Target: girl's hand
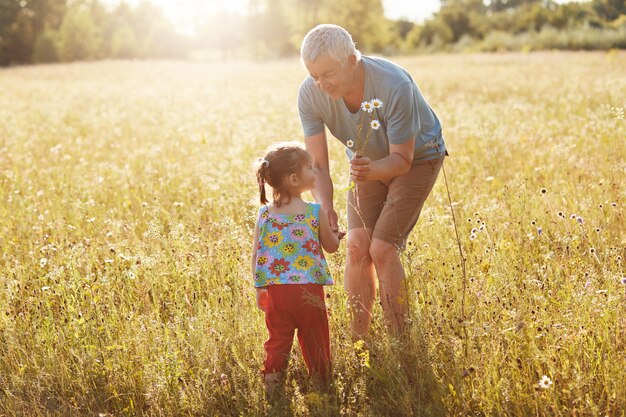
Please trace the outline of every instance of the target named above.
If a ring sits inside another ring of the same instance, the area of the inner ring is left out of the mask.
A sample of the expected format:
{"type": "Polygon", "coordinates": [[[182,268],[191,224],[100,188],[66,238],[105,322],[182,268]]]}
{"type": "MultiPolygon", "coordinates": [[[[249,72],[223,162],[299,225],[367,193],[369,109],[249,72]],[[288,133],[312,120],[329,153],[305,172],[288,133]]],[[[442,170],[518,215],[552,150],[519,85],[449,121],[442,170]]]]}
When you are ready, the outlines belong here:
{"type": "Polygon", "coordinates": [[[372,161],[369,157],[361,156],[356,156],[350,160],[350,175],[352,180],[356,182],[359,181],[366,181],[371,172],[371,165],[372,161]]]}
{"type": "Polygon", "coordinates": [[[268,294],[267,289],[263,288],[256,288],[256,297],[257,307],[264,312],[267,312],[268,296],[268,294]]]}

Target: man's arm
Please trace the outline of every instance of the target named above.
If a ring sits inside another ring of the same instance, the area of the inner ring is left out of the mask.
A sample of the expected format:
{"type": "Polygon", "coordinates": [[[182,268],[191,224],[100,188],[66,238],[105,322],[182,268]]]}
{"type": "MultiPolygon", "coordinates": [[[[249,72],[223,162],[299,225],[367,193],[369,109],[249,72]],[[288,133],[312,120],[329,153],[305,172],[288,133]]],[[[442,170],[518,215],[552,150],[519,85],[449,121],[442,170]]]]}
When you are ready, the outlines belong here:
{"type": "Polygon", "coordinates": [[[313,166],[316,170],[315,177],[315,189],[311,191],[315,199],[327,212],[331,228],[334,232],[338,230],[338,219],[337,214],[334,209],[333,198],[334,193],[332,180],[330,175],[328,149],[327,140],[325,131],[322,131],[321,133],[304,138],[305,145],[313,160],[313,166]]]}
{"type": "Polygon", "coordinates": [[[411,138],[400,144],[389,144],[390,155],[379,160],[373,161],[367,157],[354,158],[350,161],[351,165],[351,177],[354,181],[377,180],[386,181],[404,174],[410,171],[413,159],[414,152],[415,138],[411,138]]]}

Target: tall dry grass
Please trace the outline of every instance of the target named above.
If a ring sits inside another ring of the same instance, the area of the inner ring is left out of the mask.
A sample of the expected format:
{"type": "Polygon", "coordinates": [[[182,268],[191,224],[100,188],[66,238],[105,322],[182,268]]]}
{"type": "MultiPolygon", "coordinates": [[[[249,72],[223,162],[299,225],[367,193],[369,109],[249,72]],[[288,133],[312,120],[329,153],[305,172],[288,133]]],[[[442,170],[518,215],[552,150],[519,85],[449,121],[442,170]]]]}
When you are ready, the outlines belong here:
{"type": "MultiPolygon", "coordinates": [[[[403,255],[408,275],[410,319],[408,346],[387,338],[378,305],[368,347],[350,341],[342,282],[343,249],[328,258],[338,285],[329,290],[335,383],[327,393],[310,387],[299,354],[294,354],[282,401],[270,404],[265,400],[259,375],[266,333],[261,313],[255,308],[248,258],[258,196],[250,165],[272,141],[301,138],[296,105],[297,88],[305,72],[296,60],[268,63],[108,62],[10,68],[0,71],[0,376],[0,415],[391,415],[624,415],[626,407],[626,270],[626,190],[625,53],[610,52],[432,56],[398,59],[412,74],[441,119],[450,154],[445,166],[467,263],[467,281],[463,278],[443,176],[438,182],[403,255]],[[544,389],[539,384],[543,375],[551,379],[544,389]]],[[[338,142],[330,142],[332,172],[338,189],[347,186],[347,163],[338,142]]],[[[337,191],[336,204],[342,217],[345,212],[344,197],[337,191]]]]}

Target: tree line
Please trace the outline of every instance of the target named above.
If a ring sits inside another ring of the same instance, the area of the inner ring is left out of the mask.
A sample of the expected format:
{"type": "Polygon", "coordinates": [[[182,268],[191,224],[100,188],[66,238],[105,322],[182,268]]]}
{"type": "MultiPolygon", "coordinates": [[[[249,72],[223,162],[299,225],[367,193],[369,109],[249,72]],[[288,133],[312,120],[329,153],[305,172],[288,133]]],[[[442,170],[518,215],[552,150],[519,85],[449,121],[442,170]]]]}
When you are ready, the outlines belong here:
{"type": "Polygon", "coordinates": [[[249,0],[247,13],[222,12],[205,18],[197,24],[193,35],[181,33],[158,7],[145,0],[135,6],[122,2],[111,8],[98,0],[0,0],[0,65],[107,59],[131,59],[207,57],[243,57],[270,58],[297,54],[301,39],[308,29],[321,22],[332,22],[344,26],[352,33],[359,48],[365,52],[391,54],[440,51],[475,51],[557,49],[593,49],[626,48],[626,0],[595,0],[579,3],[558,4],[552,0],[441,0],[441,9],[431,18],[421,23],[384,18],[383,0],[249,0]]]}

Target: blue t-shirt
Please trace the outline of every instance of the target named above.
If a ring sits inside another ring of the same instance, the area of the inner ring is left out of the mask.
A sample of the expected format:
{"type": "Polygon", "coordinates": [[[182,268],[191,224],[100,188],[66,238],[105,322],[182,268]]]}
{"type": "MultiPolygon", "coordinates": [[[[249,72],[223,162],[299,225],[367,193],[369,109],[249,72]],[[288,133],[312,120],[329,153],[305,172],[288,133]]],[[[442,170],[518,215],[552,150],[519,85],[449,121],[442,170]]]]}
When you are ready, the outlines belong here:
{"type": "MultiPolygon", "coordinates": [[[[405,69],[390,61],[380,58],[363,56],[362,61],[365,71],[364,100],[380,99],[383,103],[382,107],[371,114],[366,114],[365,121],[361,136],[365,138],[371,116],[380,122],[380,129],[371,131],[363,155],[375,160],[381,159],[389,155],[389,144],[401,144],[415,136],[414,160],[427,160],[439,158],[445,154],[446,149],[439,120],[424,98],[411,76],[405,69]]],[[[317,87],[312,77],[308,76],[301,84],[298,95],[298,108],[305,138],[321,133],[326,125],[332,135],[345,144],[348,157],[352,157],[357,141],[357,127],[362,119],[363,109],[352,114],[342,99],[334,100],[317,87]]]]}
{"type": "Polygon", "coordinates": [[[320,205],[315,203],[308,203],[305,212],[301,214],[270,214],[267,206],[262,206],[259,211],[259,244],[257,250],[255,273],[255,287],[263,287],[279,284],[312,284],[332,285],[333,281],[326,262],[319,238],[319,221],[320,205]]]}

